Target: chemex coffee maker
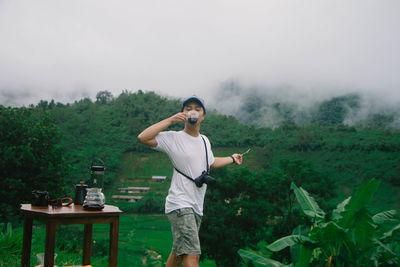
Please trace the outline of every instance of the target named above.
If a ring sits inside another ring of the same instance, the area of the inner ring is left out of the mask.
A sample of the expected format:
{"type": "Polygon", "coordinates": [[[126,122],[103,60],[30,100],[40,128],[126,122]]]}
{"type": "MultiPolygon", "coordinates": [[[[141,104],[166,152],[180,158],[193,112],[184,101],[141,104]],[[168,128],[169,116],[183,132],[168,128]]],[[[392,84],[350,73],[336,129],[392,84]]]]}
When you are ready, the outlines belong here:
{"type": "Polygon", "coordinates": [[[83,203],[83,208],[89,210],[101,210],[104,208],[105,200],[104,193],[103,195],[102,190],[104,183],[104,175],[105,167],[104,162],[100,159],[96,159],[98,160],[92,162],[91,167],[91,179],[87,189],[86,197],[83,203]]]}

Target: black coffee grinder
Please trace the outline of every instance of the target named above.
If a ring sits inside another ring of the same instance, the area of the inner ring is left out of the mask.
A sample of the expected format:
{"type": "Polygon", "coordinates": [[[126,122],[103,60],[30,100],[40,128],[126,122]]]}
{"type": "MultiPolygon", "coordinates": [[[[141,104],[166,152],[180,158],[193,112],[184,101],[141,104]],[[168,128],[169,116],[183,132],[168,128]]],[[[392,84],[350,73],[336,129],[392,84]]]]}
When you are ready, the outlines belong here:
{"type": "Polygon", "coordinates": [[[104,208],[105,200],[104,193],[103,195],[102,190],[104,183],[104,175],[105,167],[104,163],[101,159],[97,159],[96,164],[92,161],[91,170],[91,180],[89,184],[89,188],[87,188],[87,193],[83,205],[84,209],[91,210],[101,210],[104,208]]]}

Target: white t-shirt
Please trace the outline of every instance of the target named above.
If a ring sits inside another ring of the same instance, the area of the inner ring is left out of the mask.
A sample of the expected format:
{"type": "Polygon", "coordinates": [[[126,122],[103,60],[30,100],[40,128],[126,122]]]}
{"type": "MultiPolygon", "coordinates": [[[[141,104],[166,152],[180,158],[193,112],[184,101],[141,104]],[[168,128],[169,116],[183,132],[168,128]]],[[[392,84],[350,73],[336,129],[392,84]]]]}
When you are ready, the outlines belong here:
{"type": "MultiPolygon", "coordinates": [[[[157,146],[155,149],[165,152],[169,157],[174,167],[190,177],[194,179],[201,175],[201,173],[207,169],[204,143],[200,135],[198,137],[194,137],[182,131],[164,131],[166,132],[161,132],[156,136],[157,146]]],[[[194,211],[201,216],[203,215],[203,206],[207,185],[205,184],[200,188],[195,185],[195,183],[179,173],[174,168],[171,184],[165,204],[165,213],[168,213],[174,210],[182,208],[193,208],[194,211]]],[[[214,163],[214,156],[212,152],[210,143],[207,137],[202,135],[206,141],[208,154],[209,167],[214,163]]]]}

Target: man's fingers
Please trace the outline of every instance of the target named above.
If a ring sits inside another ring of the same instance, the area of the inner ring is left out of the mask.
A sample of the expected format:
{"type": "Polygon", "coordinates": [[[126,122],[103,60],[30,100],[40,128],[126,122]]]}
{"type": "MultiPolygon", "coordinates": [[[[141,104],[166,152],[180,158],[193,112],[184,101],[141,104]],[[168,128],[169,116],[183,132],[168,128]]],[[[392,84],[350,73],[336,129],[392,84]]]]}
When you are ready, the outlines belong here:
{"type": "Polygon", "coordinates": [[[178,113],[180,118],[184,121],[188,120],[187,119],[187,114],[182,112],[180,113],[178,113]]]}
{"type": "Polygon", "coordinates": [[[172,117],[173,119],[173,120],[175,123],[182,122],[184,123],[185,122],[187,118],[185,113],[181,112],[176,114],[172,117]]]}
{"type": "Polygon", "coordinates": [[[232,155],[235,159],[235,163],[239,165],[242,164],[242,155],[240,154],[234,154],[232,155]]]}

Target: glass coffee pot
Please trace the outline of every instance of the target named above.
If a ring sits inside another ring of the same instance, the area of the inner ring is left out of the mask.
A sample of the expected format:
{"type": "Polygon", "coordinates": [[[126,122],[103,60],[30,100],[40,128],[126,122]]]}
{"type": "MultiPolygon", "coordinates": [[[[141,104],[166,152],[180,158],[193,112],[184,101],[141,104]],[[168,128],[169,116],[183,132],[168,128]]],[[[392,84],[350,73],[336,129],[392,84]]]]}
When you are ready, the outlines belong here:
{"type": "Polygon", "coordinates": [[[83,205],[84,209],[91,210],[100,210],[104,208],[105,198],[103,192],[102,194],[102,190],[104,183],[104,173],[105,169],[104,162],[98,158],[95,162],[92,162],[91,169],[91,179],[89,185],[83,205]]]}

